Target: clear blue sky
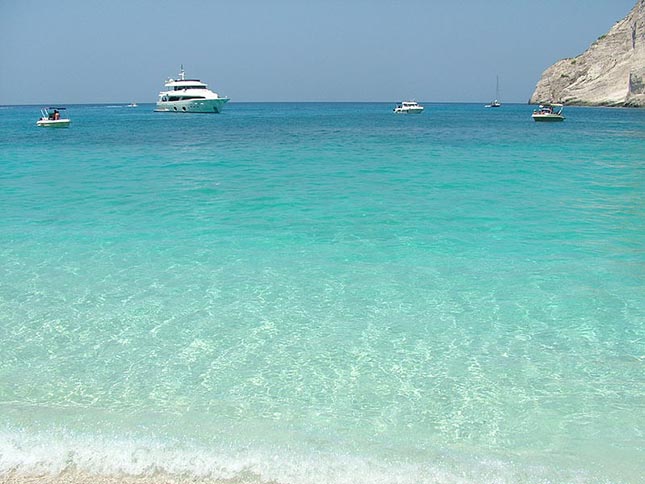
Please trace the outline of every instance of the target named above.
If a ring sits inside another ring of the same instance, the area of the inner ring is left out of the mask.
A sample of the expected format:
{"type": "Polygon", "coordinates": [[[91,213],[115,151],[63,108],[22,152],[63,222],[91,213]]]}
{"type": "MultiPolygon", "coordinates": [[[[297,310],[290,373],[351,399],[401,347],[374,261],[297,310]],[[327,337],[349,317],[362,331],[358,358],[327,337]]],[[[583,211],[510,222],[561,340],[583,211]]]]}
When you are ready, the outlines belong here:
{"type": "Polygon", "coordinates": [[[558,59],[578,55],[632,9],[637,0],[210,0],[0,0],[0,104],[154,102],[165,79],[176,75],[182,62],[188,76],[203,79],[212,89],[237,101],[395,101],[407,98],[435,102],[485,102],[495,96],[495,75],[500,75],[501,100],[507,102],[527,102],[543,70],[558,59]]]}

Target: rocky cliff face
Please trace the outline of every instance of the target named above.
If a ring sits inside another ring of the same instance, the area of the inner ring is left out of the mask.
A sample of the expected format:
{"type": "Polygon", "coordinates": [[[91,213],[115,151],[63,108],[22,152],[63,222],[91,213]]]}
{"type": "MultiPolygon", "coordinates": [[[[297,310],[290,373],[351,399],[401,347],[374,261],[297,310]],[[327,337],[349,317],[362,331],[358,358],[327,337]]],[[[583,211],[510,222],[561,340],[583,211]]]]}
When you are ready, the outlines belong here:
{"type": "Polygon", "coordinates": [[[574,58],[560,60],[544,72],[529,102],[535,104],[560,101],[570,105],[634,106],[645,107],[645,0],[638,0],[636,5],[628,15],[612,27],[607,34],[602,36],[596,41],[582,54],[574,58]]]}

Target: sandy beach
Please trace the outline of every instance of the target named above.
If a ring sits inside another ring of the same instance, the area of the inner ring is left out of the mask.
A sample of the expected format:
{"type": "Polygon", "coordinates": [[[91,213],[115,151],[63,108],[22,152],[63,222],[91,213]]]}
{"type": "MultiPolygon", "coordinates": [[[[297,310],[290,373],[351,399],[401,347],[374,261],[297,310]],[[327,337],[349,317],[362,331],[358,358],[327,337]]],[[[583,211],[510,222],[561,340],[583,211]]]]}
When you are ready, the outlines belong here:
{"type": "Polygon", "coordinates": [[[232,484],[235,482],[245,482],[237,480],[228,480],[194,477],[196,476],[185,477],[161,473],[155,473],[149,476],[104,475],[89,474],[85,472],[75,471],[65,471],[57,475],[47,474],[24,474],[13,472],[6,474],[0,474],[0,484],[118,484],[232,484]]]}

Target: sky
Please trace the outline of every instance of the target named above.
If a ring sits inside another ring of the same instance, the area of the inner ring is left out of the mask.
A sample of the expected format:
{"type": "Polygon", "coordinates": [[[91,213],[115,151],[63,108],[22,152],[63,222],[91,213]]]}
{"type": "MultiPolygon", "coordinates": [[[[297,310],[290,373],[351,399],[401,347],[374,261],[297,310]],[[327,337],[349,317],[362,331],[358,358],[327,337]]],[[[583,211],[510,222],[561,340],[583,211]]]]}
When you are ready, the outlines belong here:
{"type": "Polygon", "coordinates": [[[578,55],[635,7],[635,0],[225,0],[0,0],[0,104],[153,103],[167,78],[176,77],[182,63],[188,78],[202,79],[213,90],[236,101],[389,101],[412,99],[428,102],[488,102],[495,97],[496,79],[499,75],[501,101],[527,103],[542,72],[557,60],[578,55]]]}

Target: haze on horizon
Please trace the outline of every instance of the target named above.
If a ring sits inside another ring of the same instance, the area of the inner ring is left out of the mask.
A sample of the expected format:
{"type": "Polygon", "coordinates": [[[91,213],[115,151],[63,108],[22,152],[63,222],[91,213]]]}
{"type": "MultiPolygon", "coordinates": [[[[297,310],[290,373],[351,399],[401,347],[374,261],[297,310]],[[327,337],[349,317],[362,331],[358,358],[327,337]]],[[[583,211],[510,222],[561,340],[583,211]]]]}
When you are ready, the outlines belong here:
{"type": "Polygon", "coordinates": [[[452,0],[315,0],[307,1],[285,0],[266,1],[256,0],[183,1],[151,0],[101,2],[93,0],[0,0],[0,104],[154,102],[166,78],[176,76],[182,63],[189,78],[199,78],[215,91],[236,101],[396,101],[408,98],[429,102],[489,102],[495,95],[495,77],[499,75],[502,102],[527,102],[542,72],[557,60],[578,55],[632,9],[636,0],[452,0]]]}

